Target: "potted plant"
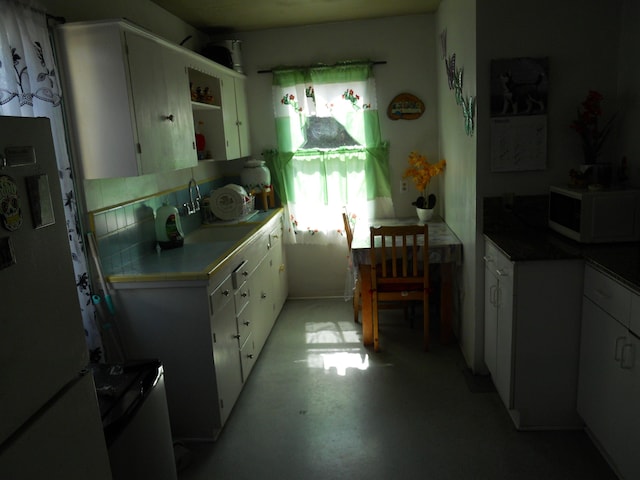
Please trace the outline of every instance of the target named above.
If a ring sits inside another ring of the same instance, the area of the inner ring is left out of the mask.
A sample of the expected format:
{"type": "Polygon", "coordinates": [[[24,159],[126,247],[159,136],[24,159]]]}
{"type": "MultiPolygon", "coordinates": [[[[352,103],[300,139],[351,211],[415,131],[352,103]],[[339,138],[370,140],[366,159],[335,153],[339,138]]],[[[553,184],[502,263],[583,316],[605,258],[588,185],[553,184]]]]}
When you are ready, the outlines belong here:
{"type": "Polygon", "coordinates": [[[443,159],[436,163],[430,164],[426,157],[414,151],[409,154],[408,160],[409,166],[404,173],[403,178],[411,178],[419,194],[416,200],[412,203],[416,208],[419,219],[423,221],[428,219],[432,216],[436,201],[436,196],[432,193],[427,196],[427,189],[432,178],[444,171],[447,161],[443,159]]]}
{"type": "Polygon", "coordinates": [[[611,178],[611,166],[609,162],[600,162],[599,159],[603,145],[609,134],[612,128],[613,122],[615,115],[602,125],[601,120],[603,113],[601,104],[604,97],[601,93],[590,89],[586,98],[577,109],[577,118],[571,123],[570,127],[578,133],[581,139],[584,158],[583,165],[593,167],[584,170],[594,170],[596,175],[596,182],[605,186],[609,185],[611,178]]]}

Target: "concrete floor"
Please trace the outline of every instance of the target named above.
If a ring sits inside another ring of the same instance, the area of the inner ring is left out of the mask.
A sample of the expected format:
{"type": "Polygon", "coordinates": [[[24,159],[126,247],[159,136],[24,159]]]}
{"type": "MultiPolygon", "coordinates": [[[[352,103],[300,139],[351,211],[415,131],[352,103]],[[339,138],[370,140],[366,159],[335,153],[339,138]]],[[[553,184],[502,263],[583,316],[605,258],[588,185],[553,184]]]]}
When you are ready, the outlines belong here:
{"type": "Polygon", "coordinates": [[[517,432],[488,377],[479,379],[469,374],[458,347],[439,345],[434,331],[431,352],[421,350],[421,327],[411,328],[400,313],[384,309],[381,320],[381,352],[375,353],[361,345],[361,326],[352,321],[351,304],[341,299],[327,300],[291,300],[287,302],[232,413],[217,442],[189,445],[189,449],[180,459],[180,480],[243,479],[466,479],[599,480],[616,478],[584,431],[538,432],[517,432]]]}

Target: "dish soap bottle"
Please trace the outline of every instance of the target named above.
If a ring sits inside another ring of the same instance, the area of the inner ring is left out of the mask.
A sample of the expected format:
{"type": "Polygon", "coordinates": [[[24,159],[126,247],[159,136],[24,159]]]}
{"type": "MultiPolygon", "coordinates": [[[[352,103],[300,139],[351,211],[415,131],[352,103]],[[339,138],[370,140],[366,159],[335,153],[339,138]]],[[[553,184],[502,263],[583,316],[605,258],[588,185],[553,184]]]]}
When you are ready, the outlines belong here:
{"type": "Polygon", "coordinates": [[[165,204],[157,209],[155,222],[156,238],[161,249],[165,250],[183,246],[184,242],[184,236],[181,225],[178,209],[174,206],[165,204]]]}

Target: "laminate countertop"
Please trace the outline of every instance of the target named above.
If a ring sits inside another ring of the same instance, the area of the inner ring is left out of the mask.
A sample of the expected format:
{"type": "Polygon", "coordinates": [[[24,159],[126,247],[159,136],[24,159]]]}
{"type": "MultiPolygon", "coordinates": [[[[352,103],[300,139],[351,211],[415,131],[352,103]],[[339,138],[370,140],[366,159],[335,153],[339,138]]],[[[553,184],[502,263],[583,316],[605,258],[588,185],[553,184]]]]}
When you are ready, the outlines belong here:
{"type": "Polygon", "coordinates": [[[573,259],[582,259],[616,278],[633,290],[640,293],[640,242],[613,243],[601,244],[581,244],[566,238],[547,228],[511,228],[507,230],[491,230],[483,233],[513,262],[573,259]]]}

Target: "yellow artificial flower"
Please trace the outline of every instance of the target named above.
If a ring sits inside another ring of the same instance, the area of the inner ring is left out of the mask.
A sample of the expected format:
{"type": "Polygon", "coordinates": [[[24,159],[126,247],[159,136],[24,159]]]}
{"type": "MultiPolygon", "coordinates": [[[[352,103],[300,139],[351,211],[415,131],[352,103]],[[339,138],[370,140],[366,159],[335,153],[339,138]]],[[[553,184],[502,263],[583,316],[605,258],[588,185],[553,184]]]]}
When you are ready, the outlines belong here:
{"type": "Polygon", "coordinates": [[[445,168],[446,164],[446,160],[443,159],[434,164],[430,164],[427,160],[426,156],[418,154],[417,152],[411,152],[408,158],[409,167],[405,171],[403,178],[412,178],[415,186],[423,197],[425,195],[425,191],[432,178],[441,173],[445,168]]]}

